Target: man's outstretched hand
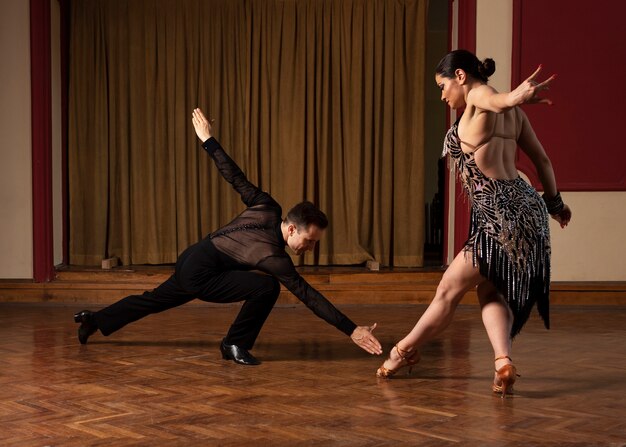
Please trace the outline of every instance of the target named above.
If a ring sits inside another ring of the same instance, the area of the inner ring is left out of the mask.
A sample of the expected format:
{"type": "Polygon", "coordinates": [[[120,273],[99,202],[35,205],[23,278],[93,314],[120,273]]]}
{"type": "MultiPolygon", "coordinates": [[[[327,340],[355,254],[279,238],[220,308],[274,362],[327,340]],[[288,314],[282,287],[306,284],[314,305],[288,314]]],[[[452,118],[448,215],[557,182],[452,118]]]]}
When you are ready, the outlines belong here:
{"type": "Polygon", "coordinates": [[[352,341],[360,347],[371,354],[375,354],[379,355],[382,354],[382,348],[378,340],[373,336],[372,331],[376,328],[377,324],[375,323],[371,326],[359,326],[355,329],[351,335],[352,341]]]}
{"type": "Polygon", "coordinates": [[[196,133],[201,142],[203,143],[208,140],[212,136],[211,131],[211,125],[214,120],[208,120],[204,115],[200,108],[196,108],[192,113],[192,122],[196,133]]]}

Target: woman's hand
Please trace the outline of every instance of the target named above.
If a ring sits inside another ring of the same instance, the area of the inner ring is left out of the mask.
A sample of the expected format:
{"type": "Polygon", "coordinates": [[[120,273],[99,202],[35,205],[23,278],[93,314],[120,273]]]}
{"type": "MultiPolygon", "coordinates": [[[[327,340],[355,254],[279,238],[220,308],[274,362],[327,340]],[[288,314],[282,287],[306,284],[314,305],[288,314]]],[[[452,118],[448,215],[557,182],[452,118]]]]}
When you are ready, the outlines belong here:
{"type": "Polygon", "coordinates": [[[570,220],[572,215],[571,210],[568,205],[564,205],[563,209],[558,213],[550,216],[557,221],[560,224],[561,228],[565,228],[568,224],[570,220]]]}
{"type": "Polygon", "coordinates": [[[377,324],[375,322],[373,326],[359,326],[355,328],[353,332],[350,336],[353,342],[363,349],[371,354],[375,354],[380,355],[382,352],[382,348],[378,340],[373,336],[372,331],[376,328],[377,324]]]}
{"type": "Polygon", "coordinates": [[[192,122],[196,133],[201,142],[203,143],[208,140],[212,136],[211,131],[211,125],[215,120],[207,120],[200,108],[196,108],[192,113],[192,122]]]}
{"type": "Polygon", "coordinates": [[[544,90],[548,90],[551,82],[556,78],[556,74],[554,74],[544,81],[540,83],[535,79],[543,67],[540,65],[535,72],[515,89],[509,93],[509,103],[514,106],[526,103],[527,104],[545,104],[552,105],[552,100],[543,97],[539,97],[538,94],[544,90]]]}

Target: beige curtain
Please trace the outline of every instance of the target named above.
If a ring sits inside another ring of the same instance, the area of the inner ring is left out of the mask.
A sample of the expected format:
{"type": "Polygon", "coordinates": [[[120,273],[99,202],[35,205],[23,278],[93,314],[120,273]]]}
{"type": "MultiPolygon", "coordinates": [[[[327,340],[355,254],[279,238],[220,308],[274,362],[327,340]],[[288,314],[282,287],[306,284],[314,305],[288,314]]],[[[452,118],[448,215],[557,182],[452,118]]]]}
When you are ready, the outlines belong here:
{"type": "Polygon", "coordinates": [[[294,203],[310,199],[328,214],[331,224],[316,253],[295,260],[303,264],[356,264],[373,259],[384,265],[421,266],[423,258],[423,106],[426,9],[427,0],[83,0],[72,2],[69,131],[70,213],[70,263],[90,266],[109,256],[119,256],[124,264],[171,264],[182,250],[229,220],[244,208],[238,196],[217,172],[195,136],[190,120],[192,108],[199,106],[215,121],[214,135],[252,181],[271,193],[283,206],[284,214],[294,203]]]}

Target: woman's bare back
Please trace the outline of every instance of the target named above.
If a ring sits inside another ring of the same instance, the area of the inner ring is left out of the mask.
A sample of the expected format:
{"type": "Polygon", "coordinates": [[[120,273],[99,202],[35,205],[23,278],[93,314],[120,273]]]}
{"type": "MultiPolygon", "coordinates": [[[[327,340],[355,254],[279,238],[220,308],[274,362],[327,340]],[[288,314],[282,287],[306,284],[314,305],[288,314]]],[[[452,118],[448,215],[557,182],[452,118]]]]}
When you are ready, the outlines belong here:
{"type": "Polygon", "coordinates": [[[482,112],[471,118],[466,122],[462,119],[459,128],[459,133],[461,137],[461,147],[464,153],[473,153],[476,164],[485,176],[495,179],[514,179],[518,177],[518,173],[515,162],[516,158],[517,142],[521,128],[522,117],[517,108],[513,108],[504,113],[482,112]]]}

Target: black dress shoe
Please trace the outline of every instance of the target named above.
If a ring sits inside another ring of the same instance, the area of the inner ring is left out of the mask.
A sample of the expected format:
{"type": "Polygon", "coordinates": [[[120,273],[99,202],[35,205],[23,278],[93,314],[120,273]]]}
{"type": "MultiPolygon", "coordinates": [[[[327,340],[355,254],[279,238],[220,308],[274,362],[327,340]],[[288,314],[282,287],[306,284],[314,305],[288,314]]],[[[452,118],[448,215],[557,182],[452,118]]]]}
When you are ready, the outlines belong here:
{"type": "Polygon", "coordinates": [[[78,339],[81,344],[86,344],[88,339],[98,328],[97,324],[95,320],[93,312],[86,310],[81,311],[81,312],[74,314],[74,321],[77,323],[82,323],[78,329],[78,339]]]}
{"type": "Polygon", "coordinates": [[[262,363],[253,356],[246,350],[235,345],[228,345],[223,340],[220,346],[220,350],[222,354],[222,359],[232,360],[236,363],[249,366],[254,365],[258,365],[262,363]]]}

